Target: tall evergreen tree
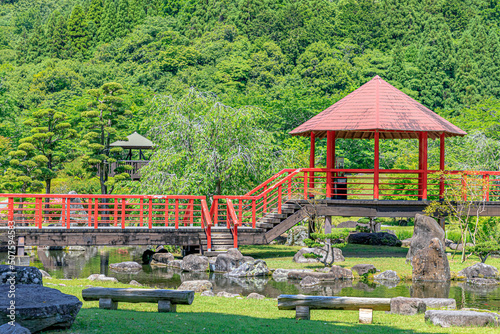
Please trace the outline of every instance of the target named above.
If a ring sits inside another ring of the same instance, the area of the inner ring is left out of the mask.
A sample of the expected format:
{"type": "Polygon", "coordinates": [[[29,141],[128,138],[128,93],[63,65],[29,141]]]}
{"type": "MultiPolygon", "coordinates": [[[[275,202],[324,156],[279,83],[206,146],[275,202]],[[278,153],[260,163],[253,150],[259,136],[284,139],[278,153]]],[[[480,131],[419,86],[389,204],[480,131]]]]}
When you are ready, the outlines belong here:
{"type": "Polygon", "coordinates": [[[118,3],[116,18],[116,36],[119,37],[123,37],[127,35],[130,31],[129,7],[129,3],[128,0],[119,0],[118,3]]]}
{"type": "Polygon", "coordinates": [[[38,19],[33,30],[33,31],[29,37],[27,47],[27,52],[26,56],[27,60],[32,62],[36,62],[40,61],[46,50],[46,42],[45,33],[42,24],[38,19]]]}
{"type": "Polygon", "coordinates": [[[104,6],[102,18],[101,25],[98,32],[100,41],[108,43],[112,41],[116,36],[115,24],[116,20],[116,2],[113,0],[104,0],[104,6]]]}
{"type": "Polygon", "coordinates": [[[458,46],[457,60],[456,77],[454,88],[455,99],[459,101],[460,103],[468,106],[473,105],[478,102],[481,98],[478,93],[479,81],[478,65],[475,61],[473,55],[474,46],[473,45],[473,39],[469,31],[465,31],[462,36],[458,46]]]}
{"type": "Polygon", "coordinates": [[[129,19],[132,25],[132,28],[141,23],[142,23],[146,15],[145,9],[143,3],[143,1],[139,0],[130,0],[129,3],[129,19]]]}
{"type": "Polygon", "coordinates": [[[88,38],[87,23],[85,19],[85,14],[81,6],[77,5],[74,8],[68,21],[68,36],[71,44],[70,49],[70,54],[74,57],[76,57],[80,59],[84,59],[88,53],[88,38]]]}
{"type": "Polygon", "coordinates": [[[93,21],[98,30],[100,27],[104,8],[103,7],[103,0],[92,0],[88,9],[86,18],[88,22],[93,21]]]}
{"type": "Polygon", "coordinates": [[[47,49],[47,53],[50,57],[63,59],[66,55],[67,49],[67,27],[66,20],[62,14],[56,9],[51,15],[46,25],[45,32],[46,30],[47,49]]]}

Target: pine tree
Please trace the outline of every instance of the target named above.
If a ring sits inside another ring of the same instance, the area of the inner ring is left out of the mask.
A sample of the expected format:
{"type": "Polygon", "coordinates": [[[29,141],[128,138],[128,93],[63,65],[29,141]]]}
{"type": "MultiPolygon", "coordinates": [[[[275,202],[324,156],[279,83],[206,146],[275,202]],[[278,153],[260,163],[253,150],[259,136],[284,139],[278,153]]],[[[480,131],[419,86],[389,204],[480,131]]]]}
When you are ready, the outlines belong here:
{"type": "Polygon", "coordinates": [[[117,37],[123,37],[127,35],[130,31],[129,7],[129,5],[128,0],[119,0],[118,3],[116,18],[116,33],[117,37]]]}
{"type": "Polygon", "coordinates": [[[95,26],[99,29],[101,25],[101,23],[103,12],[103,0],[92,0],[88,10],[86,18],[87,18],[87,22],[91,22],[90,21],[94,22],[95,26]]]}
{"type": "Polygon", "coordinates": [[[132,25],[132,28],[141,23],[142,23],[146,15],[145,9],[142,1],[140,0],[130,0],[129,3],[129,18],[132,25]]]}
{"type": "Polygon", "coordinates": [[[47,53],[50,57],[63,59],[65,58],[67,45],[67,27],[66,20],[60,12],[56,10],[51,15],[46,25],[45,32],[46,30],[47,48],[47,53]]]}
{"type": "Polygon", "coordinates": [[[85,18],[85,14],[81,6],[77,5],[74,8],[68,21],[68,36],[71,44],[70,49],[70,53],[72,57],[76,57],[80,59],[84,59],[88,53],[88,37],[87,24],[85,18]]]}
{"type": "Polygon", "coordinates": [[[473,52],[474,48],[473,41],[470,31],[466,30],[463,34],[458,47],[457,59],[456,78],[454,89],[455,99],[467,106],[475,104],[480,98],[478,91],[479,81],[478,64],[474,61],[473,52]]]}
{"type": "Polygon", "coordinates": [[[116,36],[115,24],[116,18],[116,4],[114,0],[104,0],[104,6],[102,18],[101,25],[98,32],[100,41],[108,43],[112,41],[116,36]]]}
{"type": "Polygon", "coordinates": [[[43,27],[38,19],[33,30],[33,31],[29,37],[27,47],[27,53],[26,55],[27,61],[40,61],[46,50],[46,46],[45,33],[43,27]]]}

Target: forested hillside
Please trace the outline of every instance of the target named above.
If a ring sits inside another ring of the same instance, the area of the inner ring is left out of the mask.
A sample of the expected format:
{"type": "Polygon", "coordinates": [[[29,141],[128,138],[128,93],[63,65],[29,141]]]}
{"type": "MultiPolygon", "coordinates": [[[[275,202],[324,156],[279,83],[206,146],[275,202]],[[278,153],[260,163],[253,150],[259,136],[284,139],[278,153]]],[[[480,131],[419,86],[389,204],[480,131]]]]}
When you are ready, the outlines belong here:
{"type": "MultiPolygon", "coordinates": [[[[53,180],[52,192],[101,192],[93,167],[119,151],[103,153],[95,129],[99,122],[94,110],[107,110],[114,120],[101,119],[106,135],[118,139],[135,131],[162,142],[155,158],[161,161],[148,168],[146,181],[141,184],[111,178],[106,185],[117,192],[165,192],[237,193],[252,186],[284,166],[306,166],[308,145],[305,139],[290,137],[287,132],[340,99],[377,74],[395,86],[470,133],[468,137],[450,141],[448,162],[451,168],[499,169],[500,139],[498,121],[500,117],[500,0],[494,0],[357,0],[3,0],[0,6],[0,142],[3,191],[42,191],[48,180],[53,180]],[[230,138],[240,139],[243,135],[253,139],[236,145],[230,138]],[[173,126],[204,130],[175,132],[173,126]],[[172,107],[185,122],[172,120],[172,107]],[[214,136],[221,140],[210,147],[206,139],[214,136]],[[201,156],[217,152],[217,162],[201,156]],[[212,112],[223,105],[232,112],[212,112]],[[121,87],[117,96],[108,87],[121,87]],[[101,87],[109,82],[121,85],[101,87]],[[163,181],[150,175],[164,175],[163,181]],[[214,167],[200,170],[201,165],[214,167]],[[234,148],[244,144],[244,150],[234,148]]],[[[416,141],[387,141],[383,147],[382,165],[386,167],[416,168],[416,141]]],[[[339,140],[338,154],[346,157],[346,167],[372,167],[371,142],[339,140]]],[[[437,164],[436,143],[431,143],[430,164],[437,164]]],[[[324,152],[324,143],[320,143],[319,152],[324,152]]]]}

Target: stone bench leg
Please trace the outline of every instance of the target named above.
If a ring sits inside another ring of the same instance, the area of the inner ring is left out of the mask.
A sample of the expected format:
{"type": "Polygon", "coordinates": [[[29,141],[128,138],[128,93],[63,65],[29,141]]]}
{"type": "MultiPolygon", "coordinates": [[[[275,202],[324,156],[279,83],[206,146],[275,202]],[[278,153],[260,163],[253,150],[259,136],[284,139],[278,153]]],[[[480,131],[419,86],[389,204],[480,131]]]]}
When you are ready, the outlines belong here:
{"type": "Polygon", "coordinates": [[[368,309],[360,308],[359,311],[359,323],[368,324],[372,324],[373,316],[373,311],[372,309],[368,309]]]}
{"type": "Polygon", "coordinates": [[[310,320],[310,308],[307,306],[296,306],[296,319],[309,320],[310,320]]]}
{"type": "Polygon", "coordinates": [[[158,312],[164,313],[165,312],[171,312],[175,313],[176,311],[176,305],[167,300],[159,300],[158,303],[158,312]]]}
{"type": "Polygon", "coordinates": [[[99,301],[99,308],[103,309],[107,309],[116,310],[118,307],[118,302],[114,302],[112,299],[108,298],[100,298],[99,301]]]}

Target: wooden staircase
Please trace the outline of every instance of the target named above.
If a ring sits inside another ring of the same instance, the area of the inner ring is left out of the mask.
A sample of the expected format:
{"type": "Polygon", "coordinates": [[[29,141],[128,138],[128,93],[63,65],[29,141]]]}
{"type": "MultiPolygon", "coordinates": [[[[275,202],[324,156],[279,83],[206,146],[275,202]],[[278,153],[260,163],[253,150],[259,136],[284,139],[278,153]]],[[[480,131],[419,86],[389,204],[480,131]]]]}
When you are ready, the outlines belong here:
{"type": "MultiPolygon", "coordinates": [[[[226,251],[231,248],[234,248],[234,244],[233,237],[231,231],[226,229],[222,229],[212,228],[211,235],[212,243],[211,252],[222,252],[226,251]]],[[[208,251],[206,233],[200,233],[199,235],[201,247],[204,254],[208,251]]]]}

